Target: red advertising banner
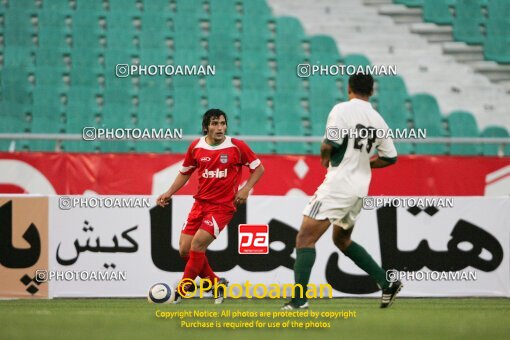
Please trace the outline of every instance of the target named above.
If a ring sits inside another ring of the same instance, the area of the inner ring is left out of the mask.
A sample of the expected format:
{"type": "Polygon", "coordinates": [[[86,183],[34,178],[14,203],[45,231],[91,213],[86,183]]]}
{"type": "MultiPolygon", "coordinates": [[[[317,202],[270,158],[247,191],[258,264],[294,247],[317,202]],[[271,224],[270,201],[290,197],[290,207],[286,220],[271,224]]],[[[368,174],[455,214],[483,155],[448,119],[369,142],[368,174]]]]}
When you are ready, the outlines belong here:
{"type": "MultiPolygon", "coordinates": [[[[85,154],[63,153],[0,153],[0,193],[64,194],[69,195],[94,194],[109,195],[123,194],[136,195],[159,194],[167,189],[177,174],[183,156],[178,154],[85,154]]],[[[425,195],[454,195],[459,196],[508,195],[510,191],[510,158],[446,156],[400,156],[396,165],[383,169],[374,169],[369,195],[396,195],[400,196],[425,195]]],[[[320,167],[319,156],[261,155],[260,158],[266,170],[265,175],[252,191],[253,195],[311,195],[322,181],[327,169],[320,167]]],[[[193,194],[197,187],[197,178],[194,174],[189,182],[179,193],[185,195],[193,194]]],[[[244,180],[249,176],[246,169],[243,174],[244,180]]]]}

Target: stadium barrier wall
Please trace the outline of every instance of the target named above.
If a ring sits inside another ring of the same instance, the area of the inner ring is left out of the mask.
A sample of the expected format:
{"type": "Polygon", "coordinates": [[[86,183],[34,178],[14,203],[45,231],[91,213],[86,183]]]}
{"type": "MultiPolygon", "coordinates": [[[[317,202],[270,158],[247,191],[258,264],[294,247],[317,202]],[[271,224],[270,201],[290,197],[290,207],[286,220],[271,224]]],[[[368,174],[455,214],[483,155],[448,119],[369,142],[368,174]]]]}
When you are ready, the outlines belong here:
{"type": "MultiPolygon", "coordinates": [[[[110,195],[157,195],[166,190],[179,170],[183,156],[178,154],[84,154],[62,153],[0,153],[0,193],[64,194],[73,195],[91,194],[110,195]]],[[[388,168],[374,170],[369,195],[431,195],[479,196],[490,195],[510,195],[510,157],[432,156],[400,156],[396,165],[388,168]]],[[[266,169],[265,175],[252,191],[253,195],[312,195],[325,177],[326,171],[320,164],[319,156],[301,156],[259,155],[266,169]]],[[[185,195],[193,195],[197,186],[197,177],[193,175],[189,182],[179,193],[185,195]]],[[[247,178],[248,172],[244,171],[243,181],[247,178]]]]}
{"type": "MultiPolygon", "coordinates": [[[[178,252],[178,241],[181,229],[193,202],[192,196],[176,196],[168,207],[153,206],[156,196],[76,196],[0,195],[0,298],[108,297],[145,297],[149,287],[158,281],[174,284],[180,279],[184,266],[178,252]]],[[[367,249],[383,267],[412,273],[406,280],[402,296],[440,297],[445,296],[496,296],[510,297],[510,275],[508,222],[510,218],[510,197],[454,197],[451,205],[444,201],[431,201],[423,206],[386,206],[362,211],[352,237],[367,249]],[[452,272],[458,279],[441,279],[430,274],[452,272]]],[[[212,268],[235,284],[278,284],[293,283],[293,274],[295,237],[302,218],[301,213],[309,198],[302,196],[252,196],[246,205],[241,206],[229,226],[211,246],[208,255],[212,268]],[[238,224],[269,224],[269,254],[239,254],[238,224]]],[[[317,257],[310,283],[332,285],[334,296],[380,296],[375,283],[332,244],[330,229],[317,244],[317,257]]]]}

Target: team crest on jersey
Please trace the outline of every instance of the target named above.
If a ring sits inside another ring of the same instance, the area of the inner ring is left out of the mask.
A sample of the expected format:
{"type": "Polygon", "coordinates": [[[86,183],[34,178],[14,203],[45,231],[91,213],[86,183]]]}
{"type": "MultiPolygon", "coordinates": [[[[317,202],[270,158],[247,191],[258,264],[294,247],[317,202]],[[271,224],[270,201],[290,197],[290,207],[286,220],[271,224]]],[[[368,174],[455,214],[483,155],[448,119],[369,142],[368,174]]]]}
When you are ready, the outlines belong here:
{"type": "Polygon", "coordinates": [[[221,154],[220,157],[220,162],[224,164],[226,164],[228,161],[228,155],[226,154],[221,154]]]}

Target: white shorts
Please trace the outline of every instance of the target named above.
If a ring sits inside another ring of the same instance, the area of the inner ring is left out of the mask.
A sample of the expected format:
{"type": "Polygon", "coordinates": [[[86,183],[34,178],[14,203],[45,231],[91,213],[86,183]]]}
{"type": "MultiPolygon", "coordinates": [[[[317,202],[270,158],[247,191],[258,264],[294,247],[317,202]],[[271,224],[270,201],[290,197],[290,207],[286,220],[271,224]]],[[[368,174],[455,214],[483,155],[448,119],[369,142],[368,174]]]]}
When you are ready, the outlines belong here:
{"type": "Polygon", "coordinates": [[[322,195],[316,193],[306,206],[302,214],[316,220],[322,220],[329,219],[331,223],[336,225],[346,230],[348,230],[352,228],[361,210],[363,203],[362,198],[356,196],[338,197],[334,197],[326,195],[322,195]]]}

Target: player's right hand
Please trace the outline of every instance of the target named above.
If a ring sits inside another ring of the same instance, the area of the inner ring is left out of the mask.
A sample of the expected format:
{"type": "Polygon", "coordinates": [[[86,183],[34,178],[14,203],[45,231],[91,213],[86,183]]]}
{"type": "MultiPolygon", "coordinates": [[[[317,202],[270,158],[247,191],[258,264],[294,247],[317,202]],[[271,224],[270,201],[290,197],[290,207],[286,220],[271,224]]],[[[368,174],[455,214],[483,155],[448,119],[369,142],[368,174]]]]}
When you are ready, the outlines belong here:
{"type": "Polygon", "coordinates": [[[172,195],[170,193],[166,192],[164,193],[158,197],[156,202],[158,206],[165,207],[171,199],[172,195]]]}

